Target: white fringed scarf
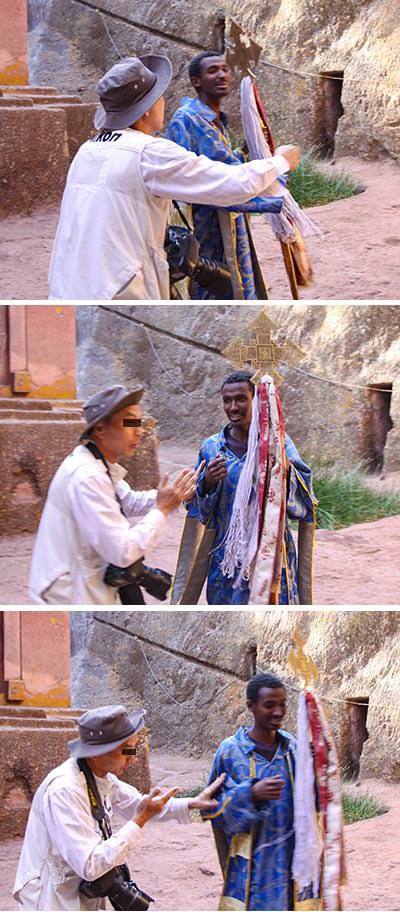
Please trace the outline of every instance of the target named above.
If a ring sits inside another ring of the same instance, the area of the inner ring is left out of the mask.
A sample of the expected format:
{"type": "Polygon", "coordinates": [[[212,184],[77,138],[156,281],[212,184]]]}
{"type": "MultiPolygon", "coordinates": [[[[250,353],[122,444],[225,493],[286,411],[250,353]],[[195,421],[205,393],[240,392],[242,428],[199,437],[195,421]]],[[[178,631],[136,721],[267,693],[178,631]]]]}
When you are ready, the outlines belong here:
{"type": "MultiPolygon", "coordinates": [[[[321,236],[321,232],[317,225],[302,211],[288,189],[279,184],[279,193],[275,185],[268,194],[285,197],[281,214],[273,214],[267,213],[266,217],[276,237],[283,242],[292,242],[296,240],[296,226],[303,237],[317,235],[321,236]]],[[[241,84],[241,117],[247,145],[251,159],[262,159],[271,157],[271,151],[260,124],[260,118],[254,94],[252,80],[249,76],[242,79],[241,84]]]]}
{"type": "Polygon", "coordinates": [[[294,815],[295,847],[292,864],[292,875],[297,884],[299,894],[312,884],[314,897],[319,896],[320,864],[322,849],[322,842],[319,834],[315,806],[315,782],[313,758],[309,741],[308,720],[305,691],[299,694],[297,727],[296,773],[294,791],[294,815]]]}

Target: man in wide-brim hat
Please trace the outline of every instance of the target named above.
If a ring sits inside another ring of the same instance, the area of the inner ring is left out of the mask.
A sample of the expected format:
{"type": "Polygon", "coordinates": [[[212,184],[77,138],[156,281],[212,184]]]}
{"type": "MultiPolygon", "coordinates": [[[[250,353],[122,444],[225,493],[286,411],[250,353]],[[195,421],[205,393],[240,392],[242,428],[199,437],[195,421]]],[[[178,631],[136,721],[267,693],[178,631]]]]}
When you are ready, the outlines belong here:
{"type": "Polygon", "coordinates": [[[162,129],[164,118],[164,93],[172,79],[172,66],[168,58],[160,55],[123,58],[105,74],[96,86],[101,103],[95,117],[96,135],[81,146],[71,165],[63,198],[49,273],[50,299],[170,299],[168,262],[163,248],[172,199],[221,207],[241,204],[256,196],[267,194],[277,177],[296,167],[299,161],[299,149],[294,146],[281,146],[272,158],[232,166],[197,155],[156,134],[162,129]]]}
{"type": "MultiPolygon", "coordinates": [[[[35,541],[29,583],[29,592],[34,602],[39,604],[74,605],[88,604],[121,605],[119,590],[104,581],[107,565],[114,565],[118,568],[126,568],[145,556],[148,550],[155,547],[166,525],[166,519],[183,501],[193,496],[199,472],[189,468],[181,470],[173,481],[165,474],[156,490],[135,492],[124,479],[126,472],[118,463],[118,459],[131,456],[138,447],[142,433],[140,400],[145,389],[137,383],[129,390],[120,385],[109,387],[93,395],[84,405],[86,425],[79,444],[62,462],[50,485],[35,541]],[[138,518],[136,525],[130,523],[138,518]]],[[[140,590],[136,586],[135,599],[127,604],[144,604],[140,590]]]]}
{"type": "MultiPolygon", "coordinates": [[[[88,899],[80,890],[81,881],[96,881],[115,867],[127,862],[129,853],[141,842],[141,831],[147,821],[156,816],[161,820],[175,820],[180,824],[190,823],[190,809],[208,810],[218,805],[213,796],[223,783],[224,775],[194,798],[174,798],[179,789],[175,787],[161,793],[161,788],[154,788],[144,797],[137,789],[118,778],[131,765],[144,722],[145,709],[130,714],[122,704],[89,710],[79,719],[79,737],[69,743],[71,757],[48,774],[35,794],[30,812],[13,891],[16,901],[26,910],[106,909],[104,899],[88,899]],[[89,798],[93,777],[99,800],[107,815],[103,833],[91,810],[93,791],[89,798]],[[127,821],[120,829],[111,835],[113,813],[127,821]]],[[[139,886],[147,893],[144,873],[139,886]]]]}

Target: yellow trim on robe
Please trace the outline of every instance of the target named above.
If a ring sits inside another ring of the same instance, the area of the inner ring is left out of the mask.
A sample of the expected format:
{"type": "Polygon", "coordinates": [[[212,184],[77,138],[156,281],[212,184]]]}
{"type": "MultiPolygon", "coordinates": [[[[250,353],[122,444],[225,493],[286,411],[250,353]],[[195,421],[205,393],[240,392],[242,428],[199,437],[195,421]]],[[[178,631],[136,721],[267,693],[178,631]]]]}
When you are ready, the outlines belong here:
{"type": "Polygon", "coordinates": [[[288,596],[288,602],[290,605],[290,599],[291,591],[289,571],[287,561],[287,552],[285,540],[283,537],[283,558],[285,567],[287,584],[288,596]]]}
{"type": "Polygon", "coordinates": [[[233,213],[229,213],[230,221],[230,231],[231,237],[232,251],[236,273],[238,282],[242,295],[244,294],[244,289],[242,277],[239,266],[237,255],[237,246],[236,219],[236,215],[233,213]]]}
{"type": "Polygon", "coordinates": [[[313,579],[312,575],[313,561],[314,543],[315,533],[317,521],[317,513],[318,501],[314,496],[311,498],[310,493],[307,488],[301,476],[293,465],[291,467],[294,471],[297,479],[308,495],[312,500],[313,510],[312,538],[311,545],[310,575],[310,587],[311,603],[313,603],[313,579]]]}
{"type": "Polygon", "coordinates": [[[246,909],[245,904],[231,896],[222,896],[218,908],[222,912],[238,912],[246,909]]]}
{"type": "Polygon", "coordinates": [[[214,819],[221,815],[232,799],[231,797],[228,797],[220,809],[218,809],[215,813],[207,814],[203,813],[203,820],[209,820],[214,819]]]}
{"type": "Polygon", "coordinates": [[[230,849],[230,859],[234,856],[238,855],[250,861],[251,859],[251,841],[248,833],[237,833],[232,837],[230,849]]]}

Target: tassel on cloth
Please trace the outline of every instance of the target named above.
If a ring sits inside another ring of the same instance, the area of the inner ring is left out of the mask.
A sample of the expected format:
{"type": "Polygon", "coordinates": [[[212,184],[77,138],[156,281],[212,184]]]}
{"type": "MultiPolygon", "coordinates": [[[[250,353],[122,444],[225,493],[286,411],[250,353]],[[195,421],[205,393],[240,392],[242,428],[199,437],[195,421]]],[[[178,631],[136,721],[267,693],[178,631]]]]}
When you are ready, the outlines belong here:
{"type": "Polygon", "coordinates": [[[258,443],[259,431],[258,408],[258,394],[256,388],[252,408],[252,419],[249,432],[247,456],[237,486],[229,528],[223,543],[225,547],[224,558],[220,565],[222,573],[229,578],[233,577],[239,567],[239,573],[233,588],[238,588],[244,580],[248,580],[253,560],[257,551],[258,539],[258,443]]]}
{"type": "Polygon", "coordinates": [[[297,726],[296,773],[294,792],[294,813],[295,847],[292,865],[292,875],[298,886],[299,894],[312,884],[313,896],[318,896],[319,886],[320,861],[322,850],[322,846],[319,834],[315,806],[315,783],[313,759],[309,741],[306,696],[303,691],[299,696],[297,726]]]}
{"type": "MultiPolygon", "coordinates": [[[[267,219],[276,237],[283,242],[296,242],[296,226],[304,238],[315,235],[322,236],[321,230],[301,209],[287,188],[279,184],[279,192],[275,183],[274,191],[268,195],[283,196],[284,201],[282,210],[280,214],[266,214],[267,219]]],[[[248,76],[241,80],[241,117],[247,145],[251,159],[262,159],[271,157],[271,151],[262,130],[260,123],[260,118],[254,94],[252,78],[248,76]]]]}

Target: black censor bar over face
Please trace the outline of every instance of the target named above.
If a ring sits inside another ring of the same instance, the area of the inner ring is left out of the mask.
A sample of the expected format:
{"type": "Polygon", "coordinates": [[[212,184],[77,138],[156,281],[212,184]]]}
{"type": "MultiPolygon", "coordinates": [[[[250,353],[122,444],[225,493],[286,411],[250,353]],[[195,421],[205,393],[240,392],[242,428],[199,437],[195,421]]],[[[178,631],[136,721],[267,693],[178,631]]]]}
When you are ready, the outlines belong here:
{"type": "Polygon", "coordinates": [[[136,755],[136,748],[123,748],[122,750],[122,754],[125,755],[136,755]]]}
{"type": "Polygon", "coordinates": [[[141,419],[137,419],[133,418],[135,419],[123,419],[123,426],[126,427],[141,427],[141,419]]]}

